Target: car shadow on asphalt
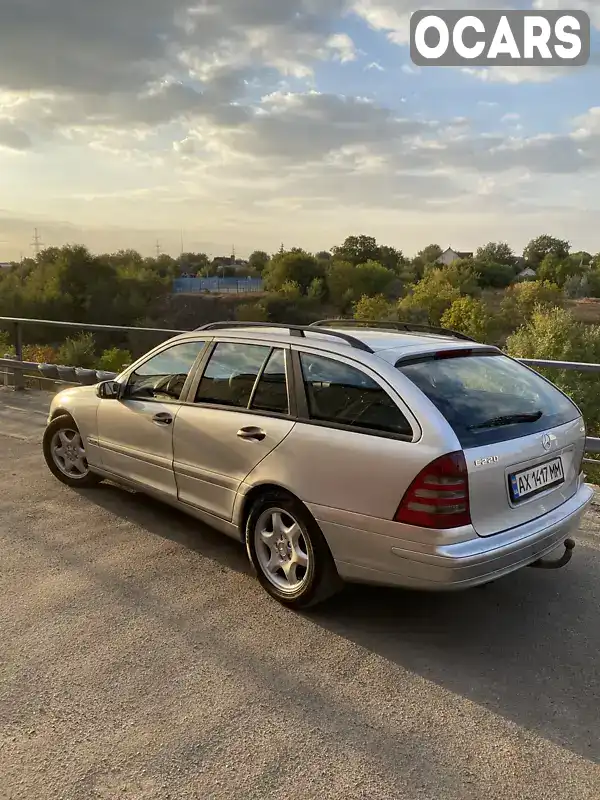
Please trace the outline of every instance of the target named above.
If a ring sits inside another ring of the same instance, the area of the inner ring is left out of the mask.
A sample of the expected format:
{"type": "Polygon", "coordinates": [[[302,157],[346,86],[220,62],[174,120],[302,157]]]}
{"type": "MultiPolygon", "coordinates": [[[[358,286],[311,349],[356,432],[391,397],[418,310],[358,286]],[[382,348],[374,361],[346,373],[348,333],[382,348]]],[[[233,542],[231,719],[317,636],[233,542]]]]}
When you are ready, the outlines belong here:
{"type": "Polygon", "coordinates": [[[311,618],[336,634],[345,637],[408,670],[452,691],[587,759],[600,764],[600,676],[599,663],[600,641],[598,576],[600,565],[599,551],[579,547],[569,567],[550,573],[527,568],[484,587],[455,593],[437,594],[352,586],[323,609],[317,609],[311,618]]]}
{"type": "Polygon", "coordinates": [[[127,517],[154,535],[178,544],[218,563],[223,567],[245,574],[253,573],[242,544],[223,534],[191,516],[150,496],[129,490],[106,481],[93,489],[81,489],[75,490],[87,499],[107,511],[120,517],[126,513],[127,517]]]}
{"type": "MultiPolygon", "coordinates": [[[[589,760],[600,764],[600,667],[600,627],[597,614],[600,607],[600,552],[594,548],[577,547],[571,563],[562,570],[547,572],[525,568],[488,586],[455,593],[426,593],[355,585],[347,587],[332,601],[305,614],[311,621],[407,670],[473,702],[589,760]]],[[[125,515],[153,534],[177,543],[233,571],[252,574],[243,546],[189,516],[154,499],[106,483],[94,491],[80,490],[89,500],[117,515],[125,515]]]]}

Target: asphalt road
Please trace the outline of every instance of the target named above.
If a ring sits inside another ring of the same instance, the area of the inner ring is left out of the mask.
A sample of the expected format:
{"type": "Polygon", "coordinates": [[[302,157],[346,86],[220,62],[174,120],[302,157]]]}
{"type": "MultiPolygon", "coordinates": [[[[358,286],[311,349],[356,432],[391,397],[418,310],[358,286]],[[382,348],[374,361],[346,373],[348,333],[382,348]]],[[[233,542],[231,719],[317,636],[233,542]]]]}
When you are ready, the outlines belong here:
{"type": "Polygon", "coordinates": [[[47,400],[0,391],[0,797],[22,800],[92,800],[96,798],[216,799],[463,800],[598,800],[600,793],[600,523],[596,511],[589,512],[570,566],[555,572],[525,570],[484,589],[442,597],[353,586],[330,606],[306,616],[287,611],[266,596],[250,574],[243,549],[230,540],[157,503],[109,485],[86,491],[67,490],[50,475],[42,460],[39,446],[47,400]]]}

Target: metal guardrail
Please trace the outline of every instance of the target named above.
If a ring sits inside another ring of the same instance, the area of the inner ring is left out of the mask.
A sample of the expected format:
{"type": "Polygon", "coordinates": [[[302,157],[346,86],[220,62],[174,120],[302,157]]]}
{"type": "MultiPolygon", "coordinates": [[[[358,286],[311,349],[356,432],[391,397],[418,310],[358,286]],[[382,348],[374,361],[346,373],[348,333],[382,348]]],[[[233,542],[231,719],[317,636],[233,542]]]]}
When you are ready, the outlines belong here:
{"type": "MultiPolygon", "coordinates": [[[[0,372],[12,369],[15,381],[14,387],[18,389],[25,387],[25,377],[34,373],[36,378],[44,379],[37,362],[24,362],[22,358],[23,352],[22,330],[24,325],[38,325],[50,327],[61,327],[73,330],[82,330],[111,332],[159,333],[174,336],[188,331],[180,329],[169,329],[128,326],[121,326],[33,319],[27,318],[0,317],[0,326],[12,325],[15,335],[15,359],[0,358],[0,372]]],[[[535,367],[584,372],[600,373],[600,364],[584,362],[574,362],[524,358],[516,360],[530,367],[535,367]]],[[[595,454],[600,453],[600,437],[586,437],[586,453],[595,454]]],[[[600,462],[593,459],[585,458],[585,463],[600,464],[600,462]]],[[[61,383],[60,379],[54,383],[61,383]]]]}

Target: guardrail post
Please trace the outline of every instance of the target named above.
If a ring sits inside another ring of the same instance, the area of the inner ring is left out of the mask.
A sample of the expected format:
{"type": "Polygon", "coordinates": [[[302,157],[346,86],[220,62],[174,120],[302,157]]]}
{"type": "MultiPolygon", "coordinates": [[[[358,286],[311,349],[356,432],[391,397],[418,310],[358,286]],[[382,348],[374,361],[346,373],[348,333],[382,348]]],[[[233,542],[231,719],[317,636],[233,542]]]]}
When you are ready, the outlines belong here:
{"type": "MultiPolygon", "coordinates": [[[[23,344],[22,327],[19,322],[15,322],[15,354],[17,362],[23,362],[23,344]]],[[[20,365],[15,365],[14,380],[14,390],[21,391],[25,389],[25,383],[23,371],[20,365]]]]}

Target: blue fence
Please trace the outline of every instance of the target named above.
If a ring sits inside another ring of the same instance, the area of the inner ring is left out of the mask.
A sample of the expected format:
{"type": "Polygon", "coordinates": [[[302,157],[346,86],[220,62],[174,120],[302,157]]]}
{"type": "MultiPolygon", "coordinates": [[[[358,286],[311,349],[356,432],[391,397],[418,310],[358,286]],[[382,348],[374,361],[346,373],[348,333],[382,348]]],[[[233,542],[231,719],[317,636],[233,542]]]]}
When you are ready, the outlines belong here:
{"type": "Polygon", "coordinates": [[[173,283],[173,293],[200,293],[204,292],[217,293],[231,293],[235,294],[263,292],[263,281],[259,278],[221,278],[217,277],[209,278],[203,278],[192,277],[175,279],[173,283]]]}

